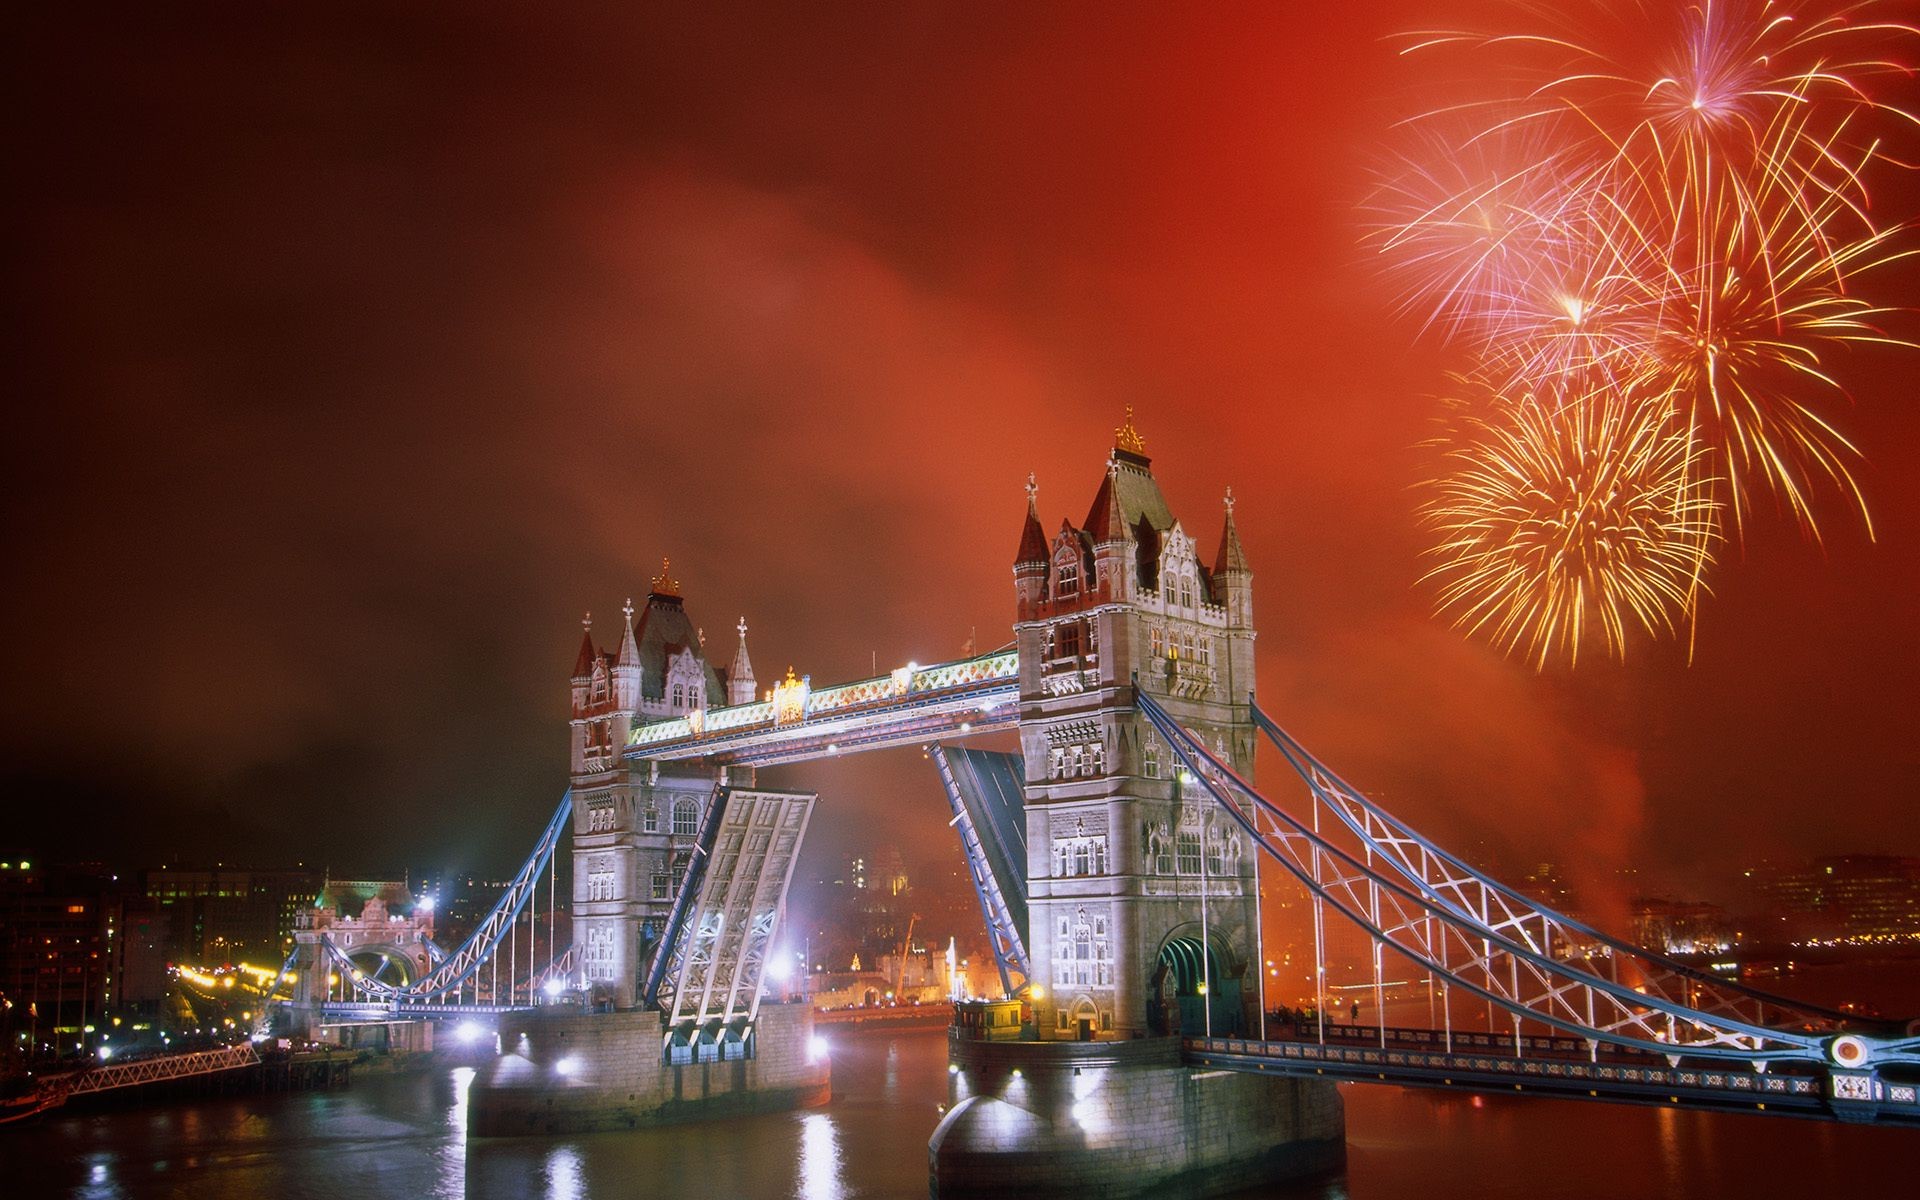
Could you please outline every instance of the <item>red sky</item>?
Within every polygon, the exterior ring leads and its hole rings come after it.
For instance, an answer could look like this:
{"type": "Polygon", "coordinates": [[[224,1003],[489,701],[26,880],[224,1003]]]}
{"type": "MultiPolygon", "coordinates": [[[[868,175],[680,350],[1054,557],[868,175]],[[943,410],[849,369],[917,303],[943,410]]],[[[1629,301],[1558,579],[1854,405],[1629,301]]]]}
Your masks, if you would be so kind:
{"type": "MultiPolygon", "coordinates": [[[[1629,662],[1534,674],[1430,618],[1414,510],[1446,352],[1398,315],[1361,236],[1363,201],[1396,119],[1437,99],[1384,38],[1443,18],[1432,5],[1127,7],[775,6],[725,17],[605,7],[327,5],[305,24],[241,5],[26,17],[12,48],[7,282],[16,403],[4,451],[8,577],[0,772],[28,846],[85,840],[122,856],[301,858],[356,868],[516,860],[564,784],[565,690],[583,608],[611,618],[670,553],[695,617],[723,647],[743,612],[763,678],[791,664],[823,683],[906,661],[1006,640],[1025,474],[1037,471],[1047,522],[1083,515],[1124,405],[1132,403],[1175,511],[1211,545],[1229,482],[1257,573],[1262,702],[1346,776],[1472,854],[1644,867],[1679,891],[1762,853],[1920,849],[1914,803],[1920,490],[1911,354],[1857,353],[1835,364],[1858,401],[1838,422],[1861,446],[1878,541],[1834,514],[1822,549],[1767,514],[1715,575],[1695,649],[1638,643],[1629,662]]],[[[917,754],[814,770],[825,797],[818,853],[873,837],[939,845],[942,801],[917,754]]],[[[1882,280],[1891,302],[1912,302],[1913,274],[1882,280]]]]}

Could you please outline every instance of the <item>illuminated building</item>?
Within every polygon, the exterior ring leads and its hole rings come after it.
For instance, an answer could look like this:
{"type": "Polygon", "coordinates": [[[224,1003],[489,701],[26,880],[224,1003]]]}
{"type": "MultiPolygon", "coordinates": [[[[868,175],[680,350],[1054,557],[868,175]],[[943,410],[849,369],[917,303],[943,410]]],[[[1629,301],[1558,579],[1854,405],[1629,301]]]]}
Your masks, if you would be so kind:
{"type": "Polygon", "coordinates": [[[1250,968],[1258,929],[1254,857],[1239,830],[1183,772],[1133,702],[1132,686],[1157,698],[1239,772],[1252,776],[1254,741],[1247,700],[1254,686],[1252,575],[1234,523],[1230,491],[1217,552],[1208,566],[1194,537],[1172,513],[1129,415],[1114,444],[1085,520],[1048,534],[1040,520],[1034,484],[1014,566],[1020,672],[1030,906],[1028,951],[1045,998],[1034,1009],[1043,1038],[1130,1037],[1179,1029],[1243,1029],[1259,978],[1250,968]]]}
{"type": "MultiPolygon", "coordinates": [[[[641,608],[625,607],[617,651],[597,649],[588,625],[570,680],[574,850],[573,926],[581,973],[590,988],[623,1007],[635,1004],[640,986],[639,974],[668,919],[713,795],[713,776],[679,775],[663,767],[630,774],[620,756],[636,723],[669,716],[701,721],[710,709],[755,699],[756,682],[746,648],[746,621],[740,620],[734,661],[725,680],[706,657],[703,639],[687,614],[679,586],[664,561],[641,608]]],[[[786,687],[805,687],[790,675],[786,687]]]]}

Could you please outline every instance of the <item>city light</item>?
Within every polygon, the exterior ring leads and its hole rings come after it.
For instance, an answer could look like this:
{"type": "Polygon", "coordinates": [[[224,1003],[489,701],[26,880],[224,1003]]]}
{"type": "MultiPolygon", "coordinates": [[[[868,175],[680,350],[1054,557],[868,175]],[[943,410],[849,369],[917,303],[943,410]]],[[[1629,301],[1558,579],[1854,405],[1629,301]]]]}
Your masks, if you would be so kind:
{"type": "Polygon", "coordinates": [[[461,1021],[455,1028],[453,1032],[456,1042],[462,1045],[471,1045],[481,1037],[485,1029],[475,1021],[461,1021]]]}
{"type": "Polygon", "coordinates": [[[553,1065],[556,1073],[564,1077],[572,1077],[578,1073],[580,1066],[579,1058],[573,1056],[568,1056],[560,1059],[553,1065]]]}
{"type": "Polygon", "coordinates": [[[809,1063],[816,1063],[823,1060],[828,1056],[830,1047],[826,1038],[816,1034],[809,1037],[807,1044],[807,1058],[809,1063]]]}
{"type": "Polygon", "coordinates": [[[547,979],[543,985],[542,990],[549,999],[557,998],[565,991],[566,982],[558,976],[547,979]]]}

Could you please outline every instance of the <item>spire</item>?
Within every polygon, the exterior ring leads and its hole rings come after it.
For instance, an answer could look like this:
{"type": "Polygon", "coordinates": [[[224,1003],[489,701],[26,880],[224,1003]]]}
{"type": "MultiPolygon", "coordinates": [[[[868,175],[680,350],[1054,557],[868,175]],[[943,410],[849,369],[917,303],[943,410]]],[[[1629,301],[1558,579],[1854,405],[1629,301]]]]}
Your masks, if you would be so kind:
{"type": "Polygon", "coordinates": [[[1125,419],[1122,425],[1115,430],[1114,449],[1144,458],[1146,449],[1144,440],[1133,424],[1133,405],[1127,405],[1125,411],[1125,419]]]}
{"type": "Polygon", "coordinates": [[[1120,496],[1119,479],[1121,464],[1117,455],[1109,457],[1106,473],[1089,513],[1087,532],[1095,543],[1123,540],[1129,527],[1120,496]]]}
{"type": "Polygon", "coordinates": [[[728,670],[727,677],[728,703],[735,705],[753,702],[757,685],[747,647],[746,637],[748,626],[743,615],[737,625],[739,639],[734,660],[728,670]]]}
{"type": "Polygon", "coordinates": [[[584,615],[582,623],[583,631],[583,639],[573,672],[573,678],[582,678],[591,674],[596,653],[591,634],[591,612],[584,615]]]}
{"type": "Polygon", "coordinates": [[[618,667],[629,667],[638,668],[640,664],[639,652],[634,632],[633,621],[635,610],[632,600],[629,596],[622,610],[624,615],[622,640],[619,649],[617,663],[618,667]]]}
{"type": "Polygon", "coordinates": [[[651,581],[651,594],[675,597],[681,596],[679,581],[671,577],[670,560],[663,555],[661,571],[651,581]]]}
{"type": "Polygon", "coordinates": [[[1250,572],[1250,567],[1238,536],[1234,513],[1236,501],[1229,486],[1224,497],[1225,519],[1219,549],[1216,555],[1213,571],[1216,575],[1229,571],[1250,572]]]}
{"type": "Polygon", "coordinates": [[[1048,557],[1047,540],[1037,512],[1037,484],[1034,474],[1030,472],[1026,486],[1028,508],[1015,565],[1031,563],[1045,563],[1048,557]]]}

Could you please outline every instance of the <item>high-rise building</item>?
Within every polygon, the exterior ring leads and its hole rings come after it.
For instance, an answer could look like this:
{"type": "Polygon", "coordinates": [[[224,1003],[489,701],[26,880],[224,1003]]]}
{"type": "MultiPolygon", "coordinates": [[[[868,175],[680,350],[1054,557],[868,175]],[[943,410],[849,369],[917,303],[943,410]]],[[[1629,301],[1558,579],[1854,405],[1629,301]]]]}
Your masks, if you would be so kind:
{"type": "Polygon", "coordinates": [[[320,873],[303,868],[272,870],[213,869],[162,867],[145,873],[145,895],[165,913],[169,923],[168,952],[177,959],[207,966],[246,960],[265,966],[278,965],[290,950],[296,914],[313,903],[323,883],[320,873]]]}
{"type": "Polygon", "coordinates": [[[1768,863],[1747,873],[1767,908],[1766,937],[1796,942],[1836,941],[1861,943],[1920,936],[1920,858],[1880,855],[1848,854],[1798,862],[1768,863]]]}

